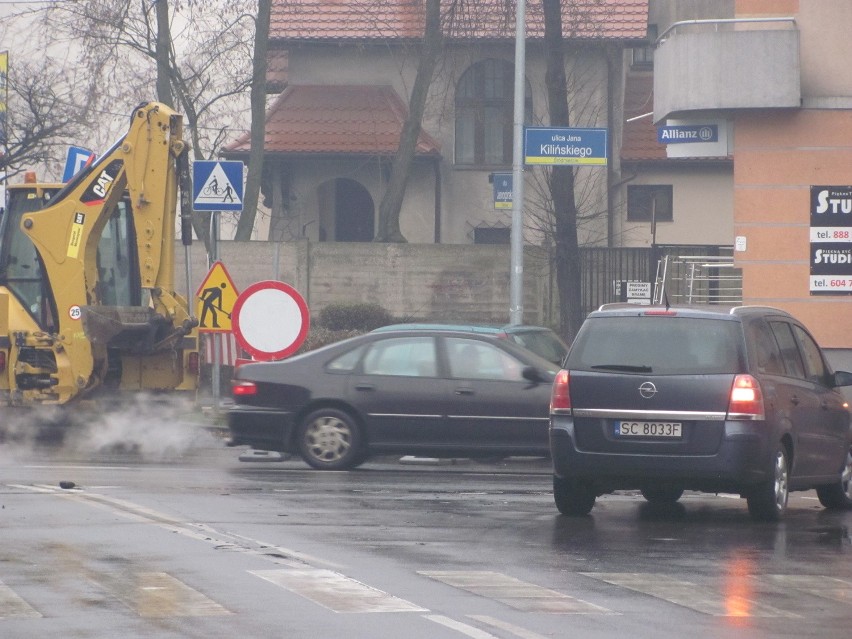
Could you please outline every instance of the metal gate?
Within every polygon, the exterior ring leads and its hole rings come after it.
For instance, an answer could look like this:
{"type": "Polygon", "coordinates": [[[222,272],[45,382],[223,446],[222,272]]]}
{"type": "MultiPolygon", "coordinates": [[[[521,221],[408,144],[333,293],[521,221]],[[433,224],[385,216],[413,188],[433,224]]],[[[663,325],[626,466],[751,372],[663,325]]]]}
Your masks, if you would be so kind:
{"type": "Polygon", "coordinates": [[[648,248],[617,248],[587,247],[581,248],[581,292],[584,315],[606,303],[625,301],[625,288],[629,282],[647,283],[651,301],[660,302],[667,296],[670,303],[740,303],[742,296],[742,281],[739,269],[733,269],[733,247],[713,245],[659,245],[648,248]]]}

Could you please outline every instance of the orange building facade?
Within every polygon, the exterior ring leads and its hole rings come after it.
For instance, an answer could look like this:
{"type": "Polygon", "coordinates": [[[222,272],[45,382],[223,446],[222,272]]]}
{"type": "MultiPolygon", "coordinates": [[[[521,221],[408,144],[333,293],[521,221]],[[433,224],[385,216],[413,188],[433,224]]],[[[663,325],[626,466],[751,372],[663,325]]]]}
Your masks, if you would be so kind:
{"type": "Polygon", "coordinates": [[[743,303],[780,307],[798,316],[844,369],[852,366],[852,93],[852,40],[848,36],[852,23],[852,2],[845,0],[735,0],[733,17],[702,21],[683,21],[660,37],[655,72],[655,121],[660,123],[670,118],[689,118],[697,122],[720,116],[732,124],[734,258],[743,275],[743,303]]]}

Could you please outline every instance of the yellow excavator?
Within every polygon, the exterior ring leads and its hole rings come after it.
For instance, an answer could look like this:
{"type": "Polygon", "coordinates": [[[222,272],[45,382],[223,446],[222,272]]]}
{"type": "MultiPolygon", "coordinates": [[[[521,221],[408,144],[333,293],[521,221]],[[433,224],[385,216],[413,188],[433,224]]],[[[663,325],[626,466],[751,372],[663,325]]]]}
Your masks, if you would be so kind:
{"type": "MultiPolygon", "coordinates": [[[[7,206],[0,220],[0,417],[6,407],[28,407],[72,404],[82,400],[119,397],[126,393],[151,392],[196,393],[199,373],[197,321],[186,298],[175,292],[175,243],[179,199],[181,236],[185,247],[191,243],[191,190],[187,152],[182,133],[182,116],[165,105],[153,102],[140,105],[133,112],[128,130],[114,146],[63,185],[25,184],[8,186],[7,206]]],[[[186,291],[190,291],[190,277],[187,273],[186,291]]]]}

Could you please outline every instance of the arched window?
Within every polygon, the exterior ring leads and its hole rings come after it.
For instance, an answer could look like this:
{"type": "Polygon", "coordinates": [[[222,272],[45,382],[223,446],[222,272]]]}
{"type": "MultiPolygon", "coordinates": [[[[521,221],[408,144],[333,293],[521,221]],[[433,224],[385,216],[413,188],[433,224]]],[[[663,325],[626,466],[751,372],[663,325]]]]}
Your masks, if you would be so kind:
{"type": "MultiPolygon", "coordinates": [[[[514,64],[499,59],[487,59],[473,65],[464,72],[457,86],[455,98],[455,164],[460,165],[503,166],[512,164],[513,136],[514,64]]],[[[532,110],[531,88],[526,81],[525,92],[525,122],[529,121],[532,110]]]]}

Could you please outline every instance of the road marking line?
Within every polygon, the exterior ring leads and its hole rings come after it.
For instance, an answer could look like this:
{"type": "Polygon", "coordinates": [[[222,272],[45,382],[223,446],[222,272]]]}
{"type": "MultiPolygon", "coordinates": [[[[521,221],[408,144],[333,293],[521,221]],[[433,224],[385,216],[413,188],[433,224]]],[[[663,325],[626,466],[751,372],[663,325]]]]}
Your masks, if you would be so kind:
{"type": "Polygon", "coordinates": [[[793,588],[814,596],[847,604],[852,603],[852,583],[841,579],[825,576],[803,575],[762,575],[759,580],[774,587],[781,587],[785,589],[793,588]]]}
{"type": "Polygon", "coordinates": [[[537,612],[561,614],[615,614],[605,608],[558,592],[516,579],[500,573],[489,571],[418,571],[418,573],[449,585],[478,595],[496,600],[518,610],[529,612],[537,612]]]}
{"type": "Polygon", "coordinates": [[[101,587],[114,596],[141,617],[146,618],[191,617],[225,616],[233,613],[193,588],[164,572],[143,572],[134,574],[130,578],[112,579],[105,575],[100,575],[91,579],[101,587]]]}
{"type": "Polygon", "coordinates": [[[261,570],[248,572],[314,602],[323,607],[339,613],[410,612],[422,612],[428,610],[348,577],[338,572],[322,569],[307,568],[303,569],[261,570]]]}
{"type": "Polygon", "coordinates": [[[638,592],[705,614],[713,616],[744,617],[773,617],[796,618],[801,616],[755,601],[751,596],[753,589],[749,587],[747,582],[750,576],[743,577],[742,588],[726,588],[727,592],[715,592],[705,586],[677,579],[669,575],[648,573],[590,573],[584,572],[579,574],[638,592]]]}
{"type": "Polygon", "coordinates": [[[511,633],[516,636],[522,639],[548,639],[542,635],[526,629],[492,617],[484,615],[469,615],[469,617],[485,624],[493,626],[511,633]]]}
{"type": "Polygon", "coordinates": [[[171,532],[212,545],[217,548],[249,553],[282,564],[300,567],[306,564],[327,566],[334,569],[339,566],[328,561],[276,545],[225,531],[219,531],[205,524],[181,521],[171,516],[128,501],[78,489],[65,490],[55,486],[45,485],[23,485],[15,484],[10,486],[32,492],[53,494],[69,499],[81,501],[138,522],[153,524],[171,532]]]}
{"type": "Polygon", "coordinates": [[[43,616],[0,580],[0,619],[19,618],[40,618],[43,616]]]}
{"type": "Polygon", "coordinates": [[[485,631],[441,615],[424,615],[424,618],[457,631],[474,639],[499,639],[495,636],[485,631]]]}

